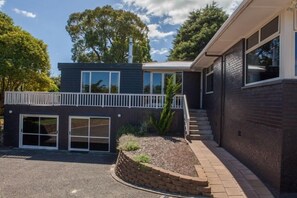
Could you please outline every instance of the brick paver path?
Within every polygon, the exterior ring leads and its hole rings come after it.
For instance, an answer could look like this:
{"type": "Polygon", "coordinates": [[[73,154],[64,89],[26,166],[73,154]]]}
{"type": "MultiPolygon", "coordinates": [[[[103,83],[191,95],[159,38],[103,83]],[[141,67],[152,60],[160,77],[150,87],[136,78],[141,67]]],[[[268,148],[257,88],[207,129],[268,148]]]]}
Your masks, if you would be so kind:
{"type": "Polygon", "coordinates": [[[194,141],[189,144],[192,149],[200,162],[202,167],[204,170],[209,182],[212,192],[212,193],[215,198],[223,198],[227,197],[232,198],[242,198],[246,197],[251,198],[273,198],[272,194],[256,175],[252,172],[224,149],[220,147],[213,141],[194,141]]]}

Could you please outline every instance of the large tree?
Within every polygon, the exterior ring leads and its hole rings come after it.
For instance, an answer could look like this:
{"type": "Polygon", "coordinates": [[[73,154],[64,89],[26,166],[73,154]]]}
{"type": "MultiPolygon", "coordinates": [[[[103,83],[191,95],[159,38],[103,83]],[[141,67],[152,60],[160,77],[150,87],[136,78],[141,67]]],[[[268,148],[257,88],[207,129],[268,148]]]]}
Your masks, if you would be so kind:
{"type": "Polygon", "coordinates": [[[168,59],[172,61],[173,60],[193,61],[196,57],[203,49],[228,17],[228,15],[224,12],[222,8],[218,7],[217,3],[213,2],[212,3],[201,9],[191,12],[188,18],[180,28],[173,42],[173,48],[170,52],[168,59]]]}
{"type": "Polygon", "coordinates": [[[128,59],[129,36],[133,38],[134,45],[133,50],[133,62],[138,63],[151,61],[149,41],[147,34],[148,34],[148,27],[142,22],[138,16],[130,12],[122,10],[115,10],[110,6],[105,6],[103,7],[98,7],[93,10],[85,10],[84,12],[71,14],[67,23],[66,29],[70,36],[73,43],[72,54],[72,60],[75,62],[93,62],[116,63],[126,63],[128,59]]]}
{"type": "Polygon", "coordinates": [[[19,27],[14,25],[13,20],[5,14],[0,11],[0,115],[2,111],[5,90],[6,91],[17,91],[21,90],[26,91],[42,91],[55,90],[56,86],[49,76],[50,66],[49,58],[46,45],[42,41],[35,38],[27,32],[23,30],[19,27]]]}

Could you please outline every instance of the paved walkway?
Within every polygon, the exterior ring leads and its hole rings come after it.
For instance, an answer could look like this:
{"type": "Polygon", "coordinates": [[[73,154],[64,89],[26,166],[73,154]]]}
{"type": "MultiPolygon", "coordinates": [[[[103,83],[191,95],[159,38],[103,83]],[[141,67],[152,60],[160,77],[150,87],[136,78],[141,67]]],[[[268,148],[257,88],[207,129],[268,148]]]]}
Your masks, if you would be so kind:
{"type": "Polygon", "coordinates": [[[209,181],[212,191],[213,196],[216,198],[223,198],[227,197],[232,198],[272,198],[274,197],[271,193],[256,175],[252,172],[224,149],[220,147],[213,141],[193,141],[189,144],[192,149],[199,160],[204,171],[209,181]]]}

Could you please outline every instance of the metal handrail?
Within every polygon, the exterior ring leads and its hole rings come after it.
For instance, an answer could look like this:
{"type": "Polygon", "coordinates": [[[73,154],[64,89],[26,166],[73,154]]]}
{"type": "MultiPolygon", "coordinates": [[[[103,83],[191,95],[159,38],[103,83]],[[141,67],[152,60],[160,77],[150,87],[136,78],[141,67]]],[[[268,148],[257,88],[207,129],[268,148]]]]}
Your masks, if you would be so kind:
{"type": "Polygon", "coordinates": [[[184,114],[185,130],[185,137],[187,137],[190,133],[190,118],[189,109],[188,107],[186,95],[184,95],[183,98],[183,110],[184,114]]]}

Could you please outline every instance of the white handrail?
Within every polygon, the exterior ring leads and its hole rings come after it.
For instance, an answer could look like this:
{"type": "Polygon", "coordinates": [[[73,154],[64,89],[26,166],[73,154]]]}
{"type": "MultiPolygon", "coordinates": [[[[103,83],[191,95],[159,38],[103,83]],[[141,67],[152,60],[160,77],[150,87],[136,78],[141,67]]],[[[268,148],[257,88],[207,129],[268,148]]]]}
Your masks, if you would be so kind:
{"type": "Polygon", "coordinates": [[[186,95],[184,95],[183,98],[183,110],[184,114],[185,130],[185,137],[187,137],[190,133],[190,118],[189,109],[188,107],[186,95]]]}
{"type": "MultiPolygon", "coordinates": [[[[16,92],[6,91],[5,94],[5,105],[32,105],[39,106],[87,106],[110,107],[115,107],[138,108],[163,108],[165,99],[165,95],[151,94],[125,94],[103,93],[81,93],[59,92],[16,92]]],[[[173,100],[172,108],[177,109],[182,109],[184,104],[184,99],[183,95],[176,95],[173,100]]]]}

